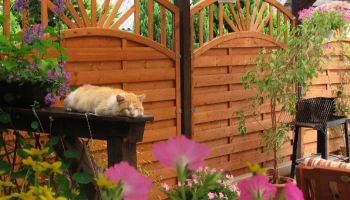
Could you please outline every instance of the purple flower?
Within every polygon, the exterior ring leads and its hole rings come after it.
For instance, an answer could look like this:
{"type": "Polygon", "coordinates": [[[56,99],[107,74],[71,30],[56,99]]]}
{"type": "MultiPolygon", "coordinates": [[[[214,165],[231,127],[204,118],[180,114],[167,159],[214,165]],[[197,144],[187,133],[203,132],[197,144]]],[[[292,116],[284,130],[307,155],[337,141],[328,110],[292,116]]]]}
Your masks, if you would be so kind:
{"type": "Polygon", "coordinates": [[[19,72],[17,72],[16,75],[19,76],[22,74],[19,72]]]}
{"type": "Polygon", "coordinates": [[[329,56],[328,55],[324,55],[323,58],[328,60],[329,58],[329,56]]]}
{"type": "Polygon", "coordinates": [[[61,96],[65,96],[65,95],[69,89],[70,87],[68,83],[64,84],[59,88],[59,90],[57,92],[58,95],[61,96]]]}
{"type": "Polygon", "coordinates": [[[22,13],[23,13],[23,10],[29,8],[29,0],[16,0],[14,3],[14,9],[22,13]]]}
{"type": "Polygon", "coordinates": [[[66,81],[68,81],[70,78],[70,73],[65,71],[64,69],[62,73],[62,78],[66,81]]]}
{"type": "Polygon", "coordinates": [[[54,105],[57,101],[57,96],[54,94],[49,93],[49,94],[46,95],[44,100],[46,104],[50,105],[54,105]]]}
{"type": "Polygon", "coordinates": [[[328,45],[326,44],[322,45],[327,49],[331,49],[332,48],[328,45]]]}
{"type": "Polygon", "coordinates": [[[19,77],[18,77],[14,80],[19,81],[22,79],[19,77]]]}
{"type": "Polygon", "coordinates": [[[60,15],[65,12],[64,5],[66,0],[54,0],[53,2],[54,6],[54,10],[56,14],[60,15]]]}
{"type": "Polygon", "coordinates": [[[12,79],[13,77],[13,75],[9,75],[8,79],[12,79]]]}
{"type": "Polygon", "coordinates": [[[56,80],[58,78],[59,72],[60,71],[55,70],[54,74],[53,72],[52,74],[52,70],[48,70],[48,74],[47,79],[50,80],[56,80]]]}
{"type": "Polygon", "coordinates": [[[23,30],[23,37],[22,35],[23,42],[27,43],[31,43],[35,40],[42,40],[43,36],[43,33],[44,29],[42,25],[41,24],[37,24],[32,27],[28,27],[28,28],[23,30]]]}

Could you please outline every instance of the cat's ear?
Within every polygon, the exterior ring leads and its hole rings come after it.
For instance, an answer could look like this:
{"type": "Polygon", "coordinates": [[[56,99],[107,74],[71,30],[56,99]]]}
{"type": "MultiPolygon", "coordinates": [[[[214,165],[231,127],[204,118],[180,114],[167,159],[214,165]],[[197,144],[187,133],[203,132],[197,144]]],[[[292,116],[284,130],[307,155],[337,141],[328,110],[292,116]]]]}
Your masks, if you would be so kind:
{"type": "Polygon", "coordinates": [[[117,95],[116,98],[117,102],[119,103],[123,101],[124,101],[124,97],[120,95],[117,95]]]}
{"type": "Polygon", "coordinates": [[[138,97],[141,102],[143,102],[144,98],[145,100],[146,94],[141,94],[143,95],[139,95],[138,97]]]}

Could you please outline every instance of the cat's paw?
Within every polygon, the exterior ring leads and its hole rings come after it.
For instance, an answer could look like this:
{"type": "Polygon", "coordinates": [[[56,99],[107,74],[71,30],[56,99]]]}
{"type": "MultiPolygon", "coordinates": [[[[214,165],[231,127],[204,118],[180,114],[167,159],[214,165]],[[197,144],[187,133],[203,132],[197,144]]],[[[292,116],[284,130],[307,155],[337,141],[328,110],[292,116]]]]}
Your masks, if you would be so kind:
{"type": "Polygon", "coordinates": [[[73,111],[73,109],[68,107],[67,106],[66,111],[71,112],[73,111]]]}

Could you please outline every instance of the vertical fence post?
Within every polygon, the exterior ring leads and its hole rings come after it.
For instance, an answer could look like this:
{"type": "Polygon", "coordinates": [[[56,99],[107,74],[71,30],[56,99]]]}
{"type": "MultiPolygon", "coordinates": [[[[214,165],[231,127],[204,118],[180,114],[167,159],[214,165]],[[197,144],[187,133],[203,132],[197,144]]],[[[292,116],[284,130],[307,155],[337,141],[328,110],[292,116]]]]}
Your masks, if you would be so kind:
{"type": "Polygon", "coordinates": [[[192,111],[191,92],[191,50],[190,19],[190,0],[175,0],[174,3],[180,10],[180,50],[181,58],[180,62],[181,70],[181,93],[182,115],[182,122],[181,124],[182,134],[189,138],[192,138],[191,134],[192,130],[192,116],[191,109],[192,111]]]}

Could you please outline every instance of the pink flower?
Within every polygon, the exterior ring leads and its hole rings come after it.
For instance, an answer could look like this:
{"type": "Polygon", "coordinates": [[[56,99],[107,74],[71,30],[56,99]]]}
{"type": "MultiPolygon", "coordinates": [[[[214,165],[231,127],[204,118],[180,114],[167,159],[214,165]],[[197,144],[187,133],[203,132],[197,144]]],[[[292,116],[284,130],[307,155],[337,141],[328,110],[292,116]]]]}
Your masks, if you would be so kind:
{"type": "Polygon", "coordinates": [[[149,179],[142,175],[137,172],[137,170],[126,162],[122,162],[118,164],[117,164],[112,167],[111,167],[104,172],[105,177],[110,181],[116,182],[114,183],[117,184],[121,181],[123,190],[121,196],[122,199],[127,200],[146,200],[148,199],[147,194],[151,189],[152,187],[152,183],[149,179]]]}
{"type": "Polygon", "coordinates": [[[285,190],[286,200],[304,200],[303,194],[301,190],[293,183],[291,182],[287,182],[285,186],[285,190]]]}
{"type": "Polygon", "coordinates": [[[210,199],[214,199],[215,197],[214,193],[209,192],[208,195],[209,200],[210,199]]]}
{"type": "Polygon", "coordinates": [[[264,193],[263,199],[265,200],[269,199],[270,195],[275,196],[277,191],[277,190],[273,185],[268,182],[268,178],[261,174],[257,174],[249,179],[241,180],[243,181],[238,182],[238,187],[241,191],[240,195],[240,199],[243,200],[252,200],[257,198],[258,194],[262,195],[264,193]]]}
{"type": "Polygon", "coordinates": [[[169,191],[170,189],[169,185],[165,183],[163,183],[162,186],[165,190],[165,191],[169,191]]]}
{"type": "Polygon", "coordinates": [[[222,198],[225,196],[220,192],[219,193],[219,197],[222,198]]]}
{"type": "Polygon", "coordinates": [[[159,160],[165,167],[170,167],[172,166],[177,167],[183,170],[188,163],[188,169],[193,170],[197,169],[205,164],[204,157],[210,153],[210,149],[204,145],[196,143],[192,140],[188,139],[184,136],[180,136],[182,137],[170,138],[167,143],[161,142],[157,144],[152,147],[152,151],[155,158],[159,160]]]}

